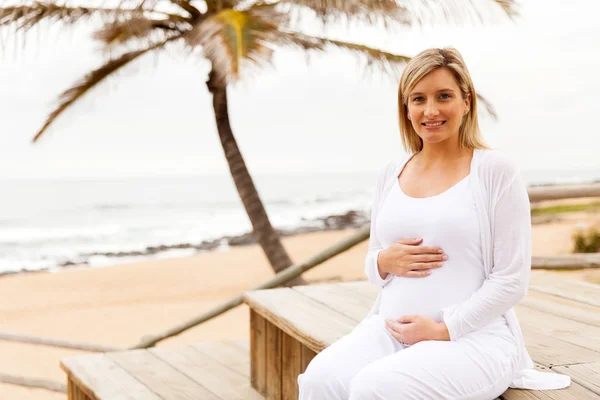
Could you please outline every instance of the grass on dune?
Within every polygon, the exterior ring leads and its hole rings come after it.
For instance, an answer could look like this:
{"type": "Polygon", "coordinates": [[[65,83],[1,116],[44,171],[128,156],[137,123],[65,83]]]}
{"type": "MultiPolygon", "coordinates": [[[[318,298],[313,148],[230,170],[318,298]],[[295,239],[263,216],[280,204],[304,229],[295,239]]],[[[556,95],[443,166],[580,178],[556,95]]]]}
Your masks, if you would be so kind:
{"type": "Polygon", "coordinates": [[[555,214],[575,212],[592,211],[600,211],[600,201],[595,202],[584,204],[570,204],[551,206],[533,209],[532,208],[531,214],[532,216],[543,215],[555,214]]]}

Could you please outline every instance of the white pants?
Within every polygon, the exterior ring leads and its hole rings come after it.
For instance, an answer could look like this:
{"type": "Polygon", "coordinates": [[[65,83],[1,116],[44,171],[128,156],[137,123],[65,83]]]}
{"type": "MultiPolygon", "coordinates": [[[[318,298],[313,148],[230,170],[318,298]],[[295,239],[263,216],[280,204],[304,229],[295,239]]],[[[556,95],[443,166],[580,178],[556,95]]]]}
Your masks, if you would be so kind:
{"type": "Polygon", "coordinates": [[[377,314],[364,320],[349,334],[339,340],[317,355],[298,379],[300,400],[365,400],[369,399],[402,400],[413,399],[436,400],[448,399],[457,400],[491,400],[499,396],[508,388],[516,373],[518,362],[518,346],[504,319],[500,318],[485,327],[453,341],[424,341],[411,346],[402,345],[386,331],[384,320],[377,314]]]}

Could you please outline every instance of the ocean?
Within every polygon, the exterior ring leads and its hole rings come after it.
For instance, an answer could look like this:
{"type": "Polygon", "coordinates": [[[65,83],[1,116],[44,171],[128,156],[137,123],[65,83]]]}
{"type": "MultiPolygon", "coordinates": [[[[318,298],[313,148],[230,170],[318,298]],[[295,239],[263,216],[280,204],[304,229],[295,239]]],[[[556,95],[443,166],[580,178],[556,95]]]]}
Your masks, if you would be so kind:
{"type": "MultiPolygon", "coordinates": [[[[241,234],[251,231],[251,226],[230,176],[195,176],[80,180],[0,180],[0,274],[18,272],[43,270],[56,271],[71,265],[85,265],[95,268],[143,259],[186,256],[200,251],[189,245],[241,234]]],[[[293,174],[254,176],[255,182],[273,225],[278,229],[323,228],[322,218],[345,213],[352,210],[368,215],[376,172],[293,174]]],[[[600,180],[600,169],[569,172],[562,171],[524,171],[523,176],[529,185],[587,182],[600,180]]]]}

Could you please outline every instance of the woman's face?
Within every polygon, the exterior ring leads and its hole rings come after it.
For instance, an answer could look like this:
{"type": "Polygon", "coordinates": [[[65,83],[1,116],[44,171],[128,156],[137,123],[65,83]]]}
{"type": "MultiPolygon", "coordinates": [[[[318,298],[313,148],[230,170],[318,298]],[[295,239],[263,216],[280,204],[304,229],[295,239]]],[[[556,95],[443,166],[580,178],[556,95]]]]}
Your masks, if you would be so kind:
{"type": "Polygon", "coordinates": [[[418,82],[409,94],[407,106],[407,115],[419,137],[426,143],[438,143],[456,137],[464,115],[468,113],[470,105],[470,97],[463,99],[462,94],[452,73],[447,68],[438,68],[425,76],[418,82]]]}

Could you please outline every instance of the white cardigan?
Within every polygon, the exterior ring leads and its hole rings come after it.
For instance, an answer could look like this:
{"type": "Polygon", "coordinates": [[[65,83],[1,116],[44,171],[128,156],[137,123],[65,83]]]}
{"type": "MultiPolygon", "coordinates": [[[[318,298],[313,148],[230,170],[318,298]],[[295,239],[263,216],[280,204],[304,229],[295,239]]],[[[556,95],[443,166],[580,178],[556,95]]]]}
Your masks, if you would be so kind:
{"type": "MultiPolygon", "coordinates": [[[[475,150],[471,164],[470,185],[475,201],[479,221],[486,281],[468,300],[443,309],[443,319],[447,326],[452,341],[487,324],[499,316],[504,315],[511,330],[517,339],[520,349],[520,370],[509,387],[515,388],[539,390],[558,389],[570,386],[570,376],[540,372],[533,369],[534,364],[526,349],[521,329],[513,307],[526,295],[531,267],[531,228],[530,205],[526,187],[516,167],[497,150],[475,150]]],[[[390,274],[384,280],[379,275],[377,263],[378,254],[383,249],[376,236],[376,222],[382,200],[397,181],[398,174],[412,156],[408,156],[399,162],[390,162],[378,176],[372,205],[369,247],[365,264],[365,272],[370,282],[382,287],[392,279],[390,274]]],[[[379,295],[368,316],[377,313],[381,299],[379,295]]]]}

